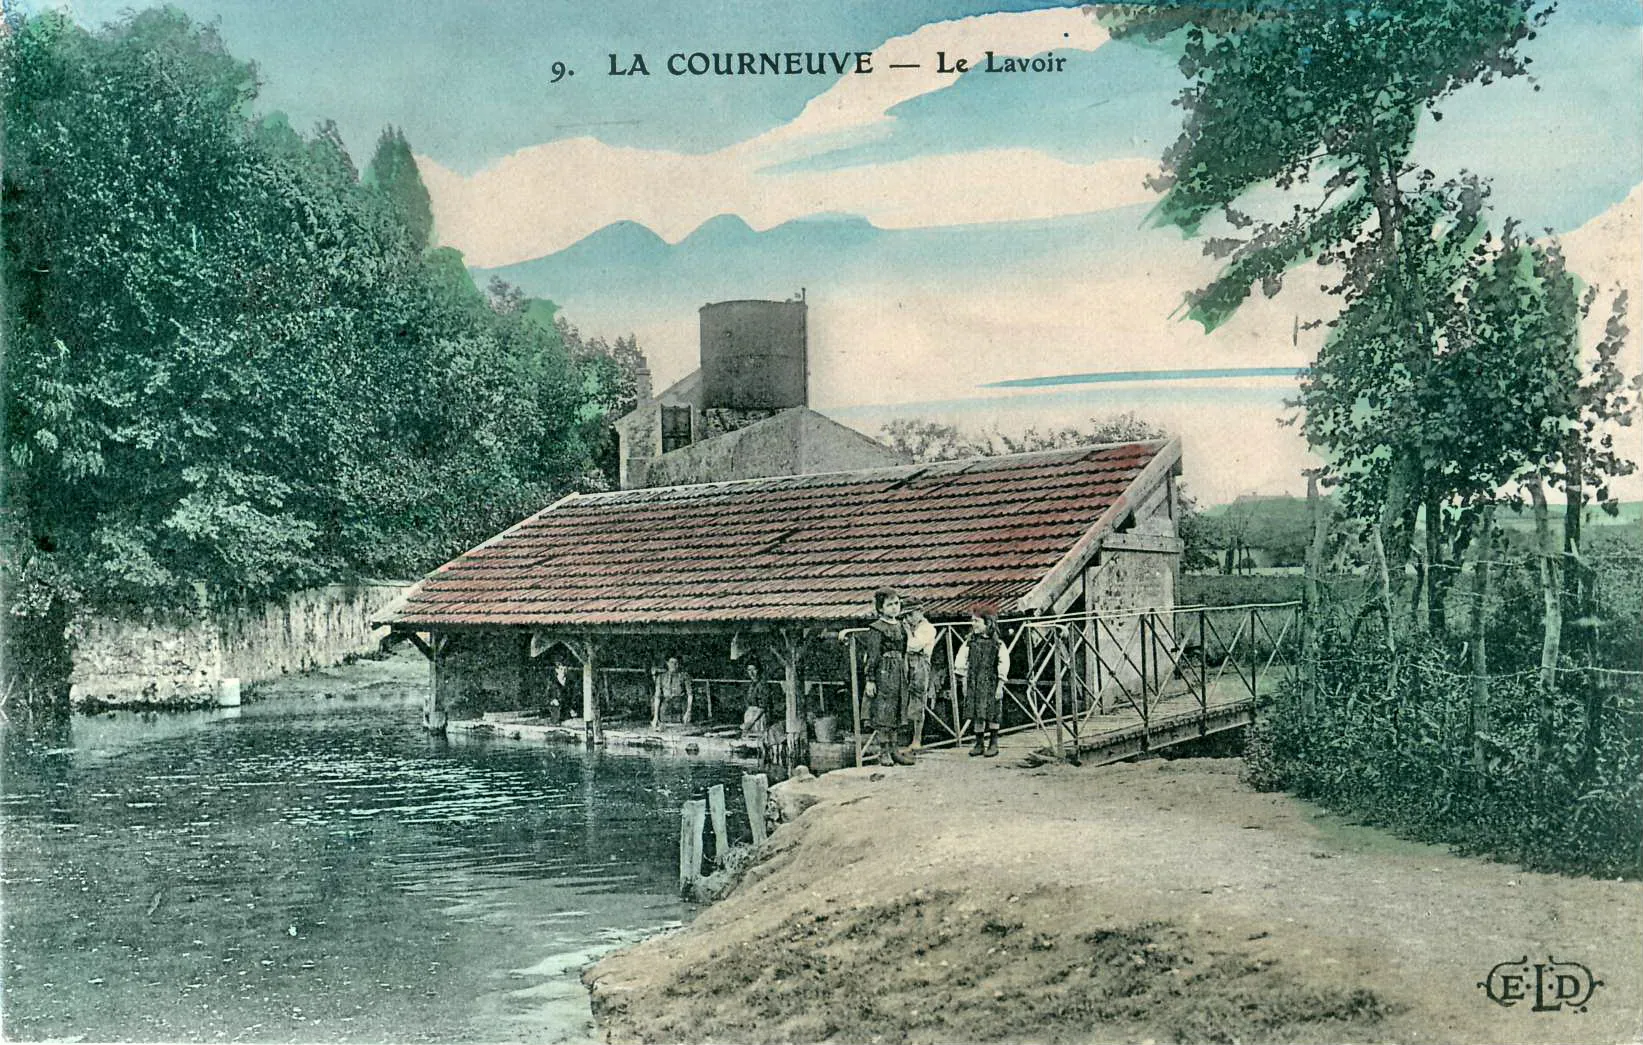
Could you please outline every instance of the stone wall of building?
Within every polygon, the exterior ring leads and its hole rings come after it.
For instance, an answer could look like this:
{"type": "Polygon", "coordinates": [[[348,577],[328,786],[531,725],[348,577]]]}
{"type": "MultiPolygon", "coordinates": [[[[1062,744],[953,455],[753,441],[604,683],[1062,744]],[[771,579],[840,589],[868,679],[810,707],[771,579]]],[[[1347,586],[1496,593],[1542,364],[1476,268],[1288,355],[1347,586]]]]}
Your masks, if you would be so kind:
{"type": "Polygon", "coordinates": [[[887,446],[805,408],[794,408],[740,429],[655,458],[648,465],[646,485],[656,487],[797,474],[814,474],[894,466],[909,462],[887,446]]]}
{"type": "Polygon", "coordinates": [[[99,704],[186,707],[214,704],[223,679],[239,679],[243,685],[340,662],[347,656],[374,650],[382,633],[369,627],[371,616],[402,593],[406,585],[394,581],[310,589],[255,607],[203,614],[199,620],[178,621],[155,615],[139,618],[96,617],[80,621],[75,628],[70,700],[76,708],[99,704]]]}

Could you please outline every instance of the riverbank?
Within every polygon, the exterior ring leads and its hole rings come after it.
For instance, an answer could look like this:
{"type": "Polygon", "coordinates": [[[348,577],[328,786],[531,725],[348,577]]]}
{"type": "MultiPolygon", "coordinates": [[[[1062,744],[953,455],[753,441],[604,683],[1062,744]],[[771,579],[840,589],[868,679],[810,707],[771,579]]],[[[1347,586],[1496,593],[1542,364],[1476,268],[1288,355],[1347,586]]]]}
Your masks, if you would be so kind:
{"type": "Polygon", "coordinates": [[[817,803],[775,833],[742,885],[687,926],[608,957],[583,974],[608,1041],[1431,1041],[1620,1042],[1643,1033],[1643,885],[1531,874],[1344,823],[1286,795],[1255,793],[1237,782],[1237,760],[1156,761],[1084,769],[1055,765],[1030,770],[951,754],[925,757],[916,768],[841,770],[800,785],[817,803]],[[1548,957],[1587,964],[1602,982],[1583,1011],[1531,1012],[1532,1000],[1503,1008],[1478,987],[1496,963],[1548,957]]]}

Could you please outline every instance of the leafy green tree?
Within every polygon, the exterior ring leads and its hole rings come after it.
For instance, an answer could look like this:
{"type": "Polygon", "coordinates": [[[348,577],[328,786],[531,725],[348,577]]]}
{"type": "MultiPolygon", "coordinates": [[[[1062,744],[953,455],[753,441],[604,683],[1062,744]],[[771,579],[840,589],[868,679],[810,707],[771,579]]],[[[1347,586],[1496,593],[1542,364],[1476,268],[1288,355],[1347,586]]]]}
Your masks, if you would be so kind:
{"type": "Polygon", "coordinates": [[[4,37],[4,247],[6,594],[11,613],[7,665],[42,664],[74,613],[131,607],[196,612],[202,586],[218,602],[243,602],[346,576],[419,574],[572,488],[600,484],[590,441],[613,397],[588,391],[587,370],[549,323],[493,309],[452,250],[427,248],[426,197],[402,134],[386,134],[363,185],[332,124],[303,136],[281,116],[254,114],[255,70],[228,54],[213,31],[167,8],[132,15],[93,34],[57,13],[14,19],[4,37]]]}
{"type": "Polygon", "coordinates": [[[1308,438],[1328,459],[1325,479],[1341,486],[1343,508],[1372,524],[1387,580],[1382,603],[1391,617],[1391,586],[1425,540],[1418,562],[1432,624],[1442,625],[1444,594],[1476,526],[1478,510],[1501,486],[1557,453],[1558,433],[1572,418],[1580,378],[1576,334],[1582,306],[1556,249],[1526,240],[1509,222],[1500,234],[1486,228],[1486,187],[1469,177],[1443,183],[1408,160],[1420,120],[1442,118],[1442,102],[1467,85],[1525,74],[1529,64],[1520,51],[1554,9],[1544,0],[1443,0],[1431,3],[1241,2],[1213,5],[1166,1],[1146,7],[1102,8],[1115,33],[1170,41],[1180,48],[1185,120],[1180,138],[1164,153],[1158,220],[1194,234],[1219,224],[1204,249],[1226,261],[1217,278],[1190,297],[1190,315],[1210,330],[1226,320],[1257,287],[1273,296],[1296,265],[1315,261],[1339,273],[1329,290],[1343,303],[1329,336],[1299,397],[1308,438]],[[1282,216],[1261,218],[1260,194],[1276,189],[1289,208],[1282,216]]]}
{"type": "Polygon", "coordinates": [[[426,249],[431,243],[433,227],[431,199],[422,180],[409,143],[400,129],[388,128],[382,132],[371,160],[361,178],[362,184],[379,195],[408,231],[418,250],[426,249]]]}

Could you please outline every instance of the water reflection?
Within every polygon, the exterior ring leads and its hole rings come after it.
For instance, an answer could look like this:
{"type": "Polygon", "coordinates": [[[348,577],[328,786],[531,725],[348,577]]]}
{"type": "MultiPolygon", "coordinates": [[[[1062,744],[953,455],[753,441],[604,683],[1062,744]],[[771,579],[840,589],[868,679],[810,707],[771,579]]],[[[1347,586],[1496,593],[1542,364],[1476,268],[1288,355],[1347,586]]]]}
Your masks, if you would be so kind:
{"type": "Polygon", "coordinates": [[[185,714],[84,716],[8,729],[4,739],[4,1016],[10,1040],[82,1036],[95,1040],[356,1041],[575,1040],[586,1035],[587,1006],[575,972],[591,953],[687,915],[675,898],[678,804],[742,772],[720,763],[549,747],[447,745],[417,729],[422,674],[351,695],[346,676],[322,694],[271,696],[239,708],[185,714]]]}

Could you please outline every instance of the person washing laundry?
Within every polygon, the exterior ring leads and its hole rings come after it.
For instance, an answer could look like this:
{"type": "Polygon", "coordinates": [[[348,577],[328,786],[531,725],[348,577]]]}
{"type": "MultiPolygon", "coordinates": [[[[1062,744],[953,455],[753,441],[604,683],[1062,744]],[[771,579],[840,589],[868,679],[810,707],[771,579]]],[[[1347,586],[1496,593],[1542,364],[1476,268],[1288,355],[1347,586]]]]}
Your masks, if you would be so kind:
{"type": "Polygon", "coordinates": [[[744,737],[759,737],[772,719],[773,696],[771,684],[763,678],[759,663],[755,659],[746,665],[747,690],[744,715],[741,726],[741,732],[744,737]]]}
{"type": "Polygon", "coordinates": [[[666,711],[682,699],[684,706],[682,724],[689,725],[691,720],[693,697],[692,681],[688,673],[682,670],[678,656],[669,656],[666,661],[665,671],[656,672],[652,703],[652,714],[651,729],[658,729],[666,711]]]}

